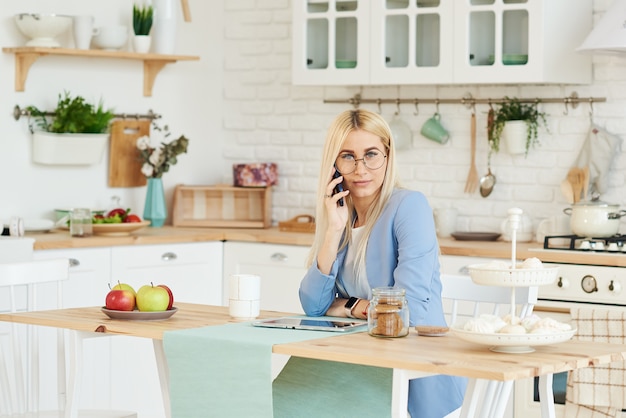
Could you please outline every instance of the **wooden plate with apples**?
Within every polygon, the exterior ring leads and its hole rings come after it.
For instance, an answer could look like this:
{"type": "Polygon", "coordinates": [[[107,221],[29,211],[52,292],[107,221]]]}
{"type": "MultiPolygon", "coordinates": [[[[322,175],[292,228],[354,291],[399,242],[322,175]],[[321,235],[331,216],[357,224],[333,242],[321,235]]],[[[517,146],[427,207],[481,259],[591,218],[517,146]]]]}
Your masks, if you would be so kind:
{"type": "Polygon", "coordinates": [[[176,313],[178,309],[173,306],[174,298],[172,291],[168,286],[162,284],[156,286],[152,283],[143,286],[136,291],[128,284],[118,282],[107,294],[105,300],[105,306],[101,308],[102,312],[112,319],[135,320],[160,320],[167,319],[176,313]]]}
{"type": "Polygon", "coordinates": [[[108,316],[112,319],[137,320],[160,320],[169,318],[175,314],[178,310],[175,306],[168,310],[151,312],[152,311],[142,311],[136,310],[130,311],[126,311],[107,309],[105,306],[100,309],[108,316]]]}

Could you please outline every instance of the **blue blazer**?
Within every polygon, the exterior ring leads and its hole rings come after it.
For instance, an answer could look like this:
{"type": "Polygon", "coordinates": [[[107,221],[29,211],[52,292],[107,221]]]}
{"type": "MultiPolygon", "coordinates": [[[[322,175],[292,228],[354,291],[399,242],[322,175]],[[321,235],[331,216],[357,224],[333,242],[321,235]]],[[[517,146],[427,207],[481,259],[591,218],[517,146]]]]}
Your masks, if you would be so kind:
{"type": "MultiPolygon", "coordinates": [[[[402,189],[396,189],[372,230],[366,252],[366,271],[370,287],[397,286],[405,289],[410,312],[410,325],[446,325],[442,306],[439,261],[439,247],[436,235],[432,211],[423,193],[402,189]]],[[[411,380],[409,392],[409,411],[412,417],[427,418],[441,418],[461,406],[467,379],[448,376],[438,375],[431,377],[411,380]]],[[[301,282],[299,293],[303,309],[308,316],[324,316],[337,295],[344,298],[351,296],[344,293],[343,279],[340,273],[347,251],[345,247],[338,255],[328,275],[321,273],[314,262],[301,282]]],[[[415,348],[419,351],[419,344],[416,340],[415,348]]]]}

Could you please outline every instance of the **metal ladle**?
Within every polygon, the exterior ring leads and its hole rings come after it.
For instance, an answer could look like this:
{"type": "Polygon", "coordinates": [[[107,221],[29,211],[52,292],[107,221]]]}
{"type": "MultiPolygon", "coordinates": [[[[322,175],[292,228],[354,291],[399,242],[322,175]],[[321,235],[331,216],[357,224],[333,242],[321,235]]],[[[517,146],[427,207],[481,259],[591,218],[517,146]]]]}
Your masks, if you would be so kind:
{"type": "Polygon", "coordinates": [[[479,189],[481,197],[486,197],[490,195],[496,183],[496,177],[492,173],[488,165],[488,173],[480,179],[480,185],[479,189]]]}
{"type": "Polygon", "coordinates": [[[488,137],[490,149],[488,155],[488,173],[480,179],[480,183],[479,190],[481,196],[486,197],[490,195],[496,183],[496,177],[492,173],[490,167],[491,154],[492,152],[491,147],[492,135],[493,131],[494,111],[491,106],[488,115],[488,137]]]}

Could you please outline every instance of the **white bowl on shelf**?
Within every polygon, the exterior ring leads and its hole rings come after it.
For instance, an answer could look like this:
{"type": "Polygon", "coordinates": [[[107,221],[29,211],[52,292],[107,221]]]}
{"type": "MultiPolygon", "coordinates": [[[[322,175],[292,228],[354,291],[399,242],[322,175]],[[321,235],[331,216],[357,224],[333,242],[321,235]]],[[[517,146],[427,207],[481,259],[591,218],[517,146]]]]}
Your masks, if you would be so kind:
{"type": "Polygon", "coordinates": [[[128,38],[128,27],[121,25],[114,25],[112,26],[104,26],[96,29],[95,34],[92,39],[93,44],[100,49],[109,50],[118,50],[126,45],[128,38]]]}
{"type": "Polygon", "coordinates": [[[14,20],[19,30],[30,39],[25,46],[52,47],[60,47],[61,45],[54,38],[60,35],[69,29],[73,19],[69,16],[56,15],[54,14],[21,13],[14,16],[14,20]]]}

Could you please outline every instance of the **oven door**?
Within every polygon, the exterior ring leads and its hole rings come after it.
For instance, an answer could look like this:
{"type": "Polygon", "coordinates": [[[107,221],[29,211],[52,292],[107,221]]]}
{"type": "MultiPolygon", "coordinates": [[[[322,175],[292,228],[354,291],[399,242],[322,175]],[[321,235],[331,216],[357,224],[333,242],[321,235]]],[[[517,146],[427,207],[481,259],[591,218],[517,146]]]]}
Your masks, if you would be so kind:
{"type": "MultiPolygon", "coordinates": [[[[519,380],[515,382],[514,410],[516,418],[531,417],[541,417],[541,412],[538,391],[538,378],[519,380]]],[[[561,322],[570,322],[571,318],[569,313],[569,309],[572,305],[571,303],[555,302],[551,301],[549,302],[539,300],[532,312],[542,317],[549,317],[561,322]]],[[[556,418],[564,418],[564,410],[567,376],[567,372],[555,374],[553,377],[553,388],[556,418]]]]}

